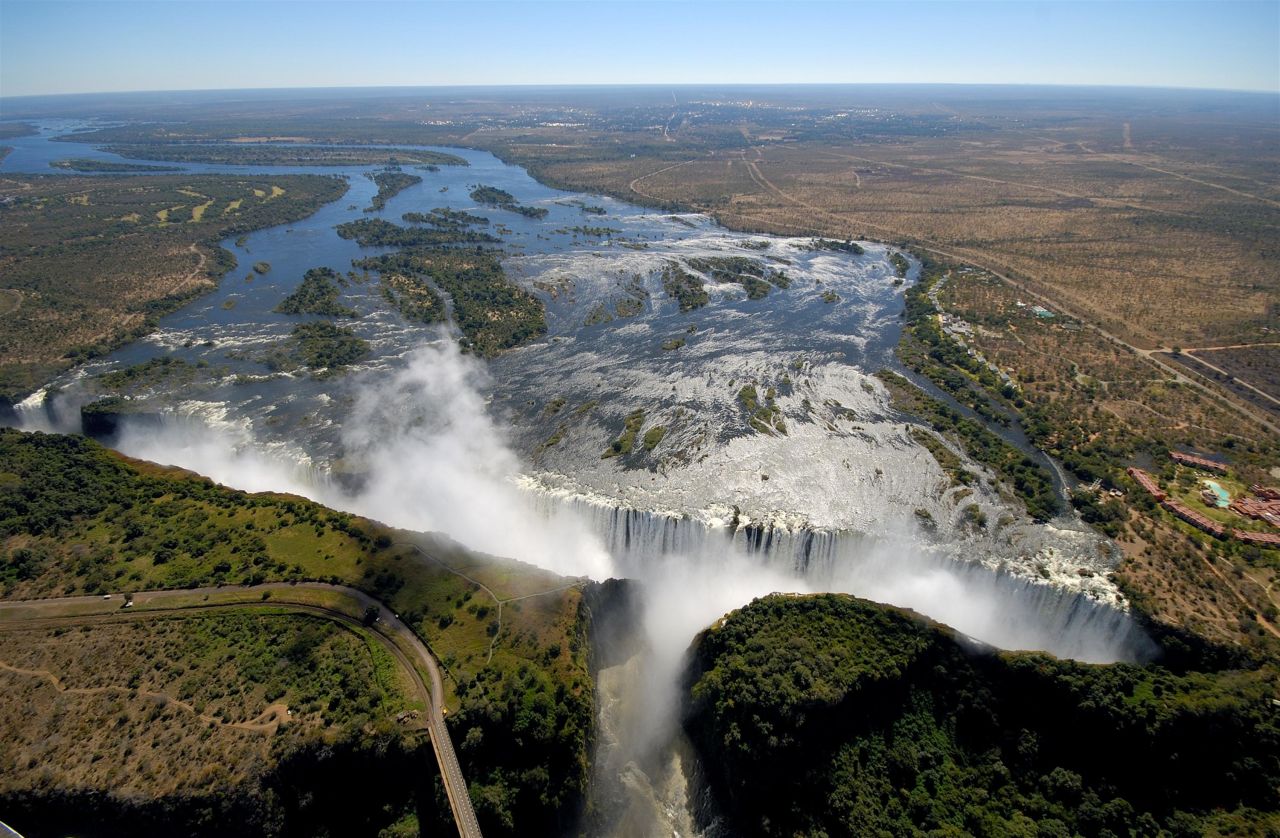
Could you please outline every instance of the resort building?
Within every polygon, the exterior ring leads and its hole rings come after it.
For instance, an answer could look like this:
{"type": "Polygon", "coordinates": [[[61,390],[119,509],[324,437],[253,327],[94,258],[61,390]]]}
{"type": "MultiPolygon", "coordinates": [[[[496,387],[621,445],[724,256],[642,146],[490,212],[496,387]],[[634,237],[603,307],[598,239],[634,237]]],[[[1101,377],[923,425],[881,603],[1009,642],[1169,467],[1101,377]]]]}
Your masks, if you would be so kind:
{"type": "Polygon", "coordinates": [[[1172,499],[1165,499],[1160,505],[1185,522],[1211,535],[1220,538],[1227,534],[1226,528],[1222,525],[1172,499]]]}
{"type": "Polygon", "coordinates": [[[1127,472],[1140,486],[1150,494],[1158,501],[1162,501],[1166,498],[1166,494],[1159,486],[1153,477],[1144,471],[1135,467],[1129,467],[1127,472]]]}
{"type": "Polygon", "coordinates": [[[1176,451],[1171,451],[1170,456],[1175,462],[1192,467],[1210,470],[1225,474],[1229,470],[1225,464],[1194,455],[1184,453],[1176,451]]]}
{"type": "Polygon", "coordinates": [[[1276,548],[1280,547],[1280,533],[1264,533],[1241,530],[1238,529],[1233,532],[1234,537],[1241,541],[1246,543],[1255,544],[1270,548],[1276,548]]]}

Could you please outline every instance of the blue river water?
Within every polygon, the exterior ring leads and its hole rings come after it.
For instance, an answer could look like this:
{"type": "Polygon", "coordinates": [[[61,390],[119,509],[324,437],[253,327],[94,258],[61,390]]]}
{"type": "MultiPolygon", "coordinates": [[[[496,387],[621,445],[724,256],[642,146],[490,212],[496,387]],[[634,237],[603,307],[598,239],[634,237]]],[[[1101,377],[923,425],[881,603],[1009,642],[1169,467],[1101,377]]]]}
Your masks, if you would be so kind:
{"type": "MultiPolygon", "coordinates": [[[[695,350],[704,364],[742,351],[810,352],[869,369],[891,364],[899,329],[900,283],[893,283],[886,248],[872,249],[863,257],[799,249],[794,241],[726,232],[704,216],[659,213],[609,198],[554,190],[488,153],[469,149],[432,148],[464,158],[468,164],[429,171],[406,164],[405,169],[423,180],[392,198],[380,212],[365,212],[377,188],[368,176],[382,166],[238,166],[129,160],[73,138],[94,124],[64,120],[40,123],[38,134],[5,141],[14,149],[0,166],[0,173],[70,174],[49,164],[67,158],[160,164],[191,174],[323,174],[345,178],[349,192],[305,219],[221,242],[239,263],[213,291],[160,320],[157,332],[55,380],[64,421],[95,393],[78,391],[87,377],[164,355],[200,364],[214,373],[183,384],[181,391],[147,394],[161,411],[178,401],[246,407],[261,433],[295,437],[304,418],[309,428],[338,427],[339,421],[317,421],[345,386],[341,380],[272,375],[261,360],[302,318],[273,311],[310,268],[325,266],[346,274],[356,259],[382,252],[338,237],[336,225],[370,216],[400,223],[402,213],[444,207],[491,218],[490,232],[500,235],[508,273],[547,305],[550,339],[492,362],[496,408],[507,409],[541,397],[550,379],[590,368],[591,358],[610,360],[579,382],[584,400],[615,376],[610,367],[688,368],[695,350]],[[711,290],[714,304],[694,315],[683,313],[662,292],[658,275],[671,260],[712,255],[760,256],[790,272],[806,292],[778,292],[761,301],[748,300],[736,285],[711,290]],[[468,193],[480,183],[509,191],[520,203],[548,210],[540,220],[474,202],[468,193]],[[612,310],[629,295],[643,303],[643,312],[631,322],[592,314],[612,310]],[[825,304],[820,291],[847,276],[860,280],[841,290],[842,306],[825,304]],[[691,352],[668,356],[661,345],[676,336],[688,342],[691,352]],[[634,328],[643,321],[659,337],[637,342],[634,328]],[[567,276],[571,281],[568,293],[547,289],[567,276]],[[259,276],[250,269],[255,262],[269,262],[270,271],[259,276]],[[603,227],[619,231],[603,238],[584,229],[603,227]],[[605,214],[586,213],[586,205],[604,208],[605,214]]],[[[405,322],[383,302],[373,281],[347,286],[344,302],[362,315],[350,325],[373,349],[356,373],[392,369],[411,347],[438,336],[437,328],[405,322]]],[[[331,434],[317,433],[311,457],[341,457],[331,434]]],[[[57,399],[46,406],[58,412],[57,399]]]]}

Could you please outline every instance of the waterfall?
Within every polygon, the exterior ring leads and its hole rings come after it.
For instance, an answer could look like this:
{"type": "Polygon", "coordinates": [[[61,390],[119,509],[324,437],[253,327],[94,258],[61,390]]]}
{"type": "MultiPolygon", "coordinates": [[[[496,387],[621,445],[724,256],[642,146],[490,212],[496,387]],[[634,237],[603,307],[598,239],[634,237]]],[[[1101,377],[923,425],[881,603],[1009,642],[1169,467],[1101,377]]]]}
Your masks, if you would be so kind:
{"type": "MultiPolygon", "coordinates": [[[[723,599],[727,611],[745,604],[753,596],[774,590],[843,592],[913,609],[976,639],[1001,648],[1038,650],[1091,662],[1150,659],[1156,648],[1126,609],[1057,584],[1000,569],[977,552],[988,548],[968,542],[926,543],[914,532],[880,535],[743,519],[735,510],[689,514],[648,511],[622,506],[605,497],[545,490],[535,479],[518,480],[539,518],[550,520],[565,516],[580,519],[613,558],[618,574],[647,581],[669,572],[673,562],[702,567],[708,575],[699,583],[714,589],[730,576],[744,583],[742,600],[723,599]]],[[[176,410],[129,416],[109,442],[132,456],[185,466],[226,484],[251,491],[293,491],[341,508],[357,507],[347,493],[360,494],[357,478],[338,480],[287,444],[264,445],[244,422],[229,421],[226,405],[186,401],[176,410]]],[[[14,407],[20,426],[30,430],[80,430],[79,404],[72,393],[46,395],[43,391],[14,407]]]]}
{"type": "Polygon", "coordinates": [[[1157,649],[1126,610],[1072,589],[990,567],[962,555],[967,546],[925,544],[911,534],[895,537],[746,520],[735,510],[712,510],[697,515],[654,512],[622,506],[604,497],[545,490],[535,480],[522,480],[526,493],[545,515],[574,511],[612,556],[617,572],[637,581],[639,616],[634,618],[639,643],[624,650],[633,657],[598,672],[597,743],[590,794],[595,815],[589,830],[598,834],[660,836],[676,834],[719,835],[717,810],[700,779],[700,766],[679,724],[681,679],[692,637],[728,612],[770,592],[843,592],[915,610],[962,633],[961,640],[975,639],[1001,648],[1038,650],[1086,661],[1146,660],[1157,649]]]}
{"type": "Polygon", "coordinates": [[[14,404],[0,415],[0,424],[7,425],[26,431],[37,431],[63,433],[77,433],[81,431],[80,411],[81,401],[70,402],[57,390],[42,388],[21,401],[14,404]]]}
{"type": "Polygon", "coordinates": [[[1156,648],[1128,610],[1078,591],[983,564],[964,554],[969,545],[926,544],[912,534],[882,536],[753,522],[651,512],[620,506],[601,498],[533,491],[535,499],[546,511],[568,504],[603,541],[623,574],[644,580],[673,558],[688,562],[714,563],[726,573],[741,575],[766,571],[796,592],[832,591],[848,593],[912,609],[980,641],[1006,649],[1039,650],[1088,662],[1139,661],[1153,658],[1156,648]]]}

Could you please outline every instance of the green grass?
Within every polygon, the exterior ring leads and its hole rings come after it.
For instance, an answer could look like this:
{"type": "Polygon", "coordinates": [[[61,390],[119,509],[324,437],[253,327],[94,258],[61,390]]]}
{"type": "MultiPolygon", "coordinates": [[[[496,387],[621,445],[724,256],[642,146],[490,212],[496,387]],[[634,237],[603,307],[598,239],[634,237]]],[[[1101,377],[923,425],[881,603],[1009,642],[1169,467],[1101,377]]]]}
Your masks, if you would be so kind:
{"type": "Polygon", "coordinates": [[[1,710],[9,753],[26,755],[0,775],[0,801],[11,824],[58,824],[57,834],[291,834],[317,834],[319,821],[346,834],[372,834],[408,807],[430,823],[447,822],[447,808],[429,793],[436,782],[427,737],[415,732],[427,707],[416,699],[409,678],[368,630],[268,605],[250,610],[155,614],[143,620],[137,610],[126,619],[0,631],[0,660],[28,671],[47,671],[59,679],[61,690],[39,675],[7,672],[1,710]],[[359,798],[339,803],[325,786],[327,772],[343,775],[342,790],[359,798]],[[342,757],[365,747],[382,758],[362,770],[342,757]],[[411,782],[396,778],[406,761],[418,766],[411,782]],[[397,713],[418,709],[419,720],[400,725],[397,713]]]}
{"type": "Polygon", "coordinates": [[[637,410],[627,416],[622,433],[601,456],[602,460],[620,456],[627,456],[633,449],[636,437],[644,422],[645,416],[645,410],[637,410]]]}
{"type": "Polygon", "coordinates": [[[198,712],[217,716],[228,722],[249,722],[269,704],[282,703],[294,711],[291,721],[330,728],[351,727],[383,721],[408,706],[411,694],[396,664],[384,647],[364,630],[345,629],[326,619],[291,613],[255,611],[204,616],[159,617],[151,623],[132,623],[120,633],[137,636],[137,650],[164,665],[131,670],[104,670],[106,680],[133,686],[165,692],[167,684],[176,687],[173,697],[191,704],[198,712]]]}
{"type": "Polygon", "coordinates": [[[660,444],[666,433],[666,428],[663,426],[654,426],[644,433],[643,444],[646,451],[651,451],[660,444]]]}

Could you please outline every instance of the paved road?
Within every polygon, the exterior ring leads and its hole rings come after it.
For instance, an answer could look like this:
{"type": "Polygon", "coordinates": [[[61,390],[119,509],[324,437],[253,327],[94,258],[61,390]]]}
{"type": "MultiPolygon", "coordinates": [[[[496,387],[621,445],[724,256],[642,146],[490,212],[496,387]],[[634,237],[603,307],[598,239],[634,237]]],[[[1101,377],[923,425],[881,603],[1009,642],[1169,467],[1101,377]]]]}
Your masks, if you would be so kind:
{"type": "Polygon", "coordinates": [[[367,608],[376,608],[380,616],[372,627],[378,637],[409,674],[429,709],[428,730],[458,830],[461,838],[480,838],[481,832],[443,715],[444,693],[442,677],[436,660],[419,638],[381,603],[361,591],[342,586],[319,583],[270,583],[251,587],[240,586],[144,592],[133,594],[133,606],[124,610],[124,595],[114,595],[108,600],[96,596],[0,601],[0,630],[72,622],[90,622],[143,619],[184,610],[215,610],[281,607],[317,614],[355,628],[364,625],[361,618],[367,608]],[[345,601],[346,608],[324,602],[317,594],[345,601]],[[422,678],[425,670],[430,684],[422,678]]]}
{"type": "Polygon", "coordinates": [[[1190,359],[1204,366],[1229,380],[1233,380],[1236,385],[1246,388],[1262,398],[1280,407],[1280,400],[1250,383],[1219,367],[1192,351],[1183,350],[1182,356],[1190,359]]]}
{"type": "Polygon", "coordinates": [[[1025,294],[1080,321],[1084,326],[1105,339],[1145,359],[1175,381],[1198,391],[1240,415],[1257,423],[1273,433],[1280,433],[1280,428],[1219,387],[1205,384],[1189,375],[1189,371],[1180,370],[1160,357],[1160,350],[1142,348],[1130,343],[1076,312],[1059,301],[1028,287],[1025,282],[1020,282],[976,260],[952,251],[921,245],[916,245],[921,249],[982,269],[1025,294]]]}

